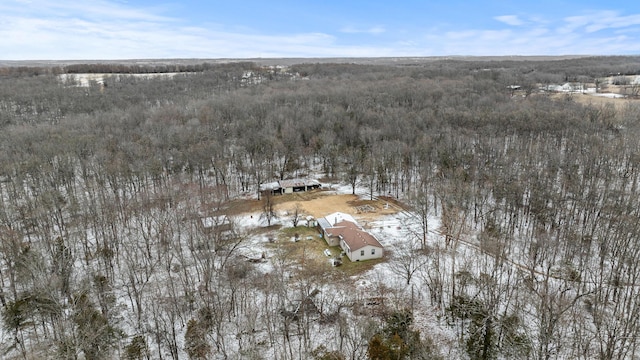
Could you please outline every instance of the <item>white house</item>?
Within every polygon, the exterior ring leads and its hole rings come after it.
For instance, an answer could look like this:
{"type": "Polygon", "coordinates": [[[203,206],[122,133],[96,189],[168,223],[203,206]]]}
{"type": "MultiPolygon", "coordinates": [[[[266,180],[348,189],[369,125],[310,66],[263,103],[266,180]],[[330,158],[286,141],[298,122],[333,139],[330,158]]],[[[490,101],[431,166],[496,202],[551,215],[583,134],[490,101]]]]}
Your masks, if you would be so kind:
{"type": "Polygon", "coordinates": [[[383,247],[373,235],[363,229],[351,215],[337,212],[317,220],[322,232],[323,236],[329,246],[340,246],[351,261],[358,261],[379,258],[383,257],[384,253],[383,247]]]}
{"type": "Polygon", "coordinates": [[[339,212],[335,213],[331,214],[317,220],[318,225],[321,229],[322,235],[327,242],[329,246],[339,246],[339,229],[341,229],[346,225],[341,223],[346,220],[348,223],[357,224],[357,222],[351,215],[339,212]]]}

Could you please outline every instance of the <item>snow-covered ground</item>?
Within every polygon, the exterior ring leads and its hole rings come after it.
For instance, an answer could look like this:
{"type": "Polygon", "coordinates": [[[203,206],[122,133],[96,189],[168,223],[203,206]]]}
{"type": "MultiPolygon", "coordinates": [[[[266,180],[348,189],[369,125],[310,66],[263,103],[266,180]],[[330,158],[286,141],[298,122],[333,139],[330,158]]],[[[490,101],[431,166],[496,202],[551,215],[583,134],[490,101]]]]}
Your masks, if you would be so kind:
{"type": "Polygon", "coordinates": [[[626,96],[622,94],[612,93],[597,93],[593,92],[595,93],[590,93],[590,95],[599,97],[612,98],[625,98],[626,96]]]}
{"type": "Polygon", "coordinates": [[[59,75],[59,78],[62,83],[68,83],[70,82],[81,87],[88,87],[92,82],[96,82],[98,84],[104,84],[106,79],[116,79],[120,77],[132,77],[144,79],[157,78],[155,77],[166,78],[171,78],[179,74],[185,74],[183,73],[155,73],[133,74],[122,74],[100,73],[80,73],[78,74],[63,74],[59,75]]]}
{"type": "MultiPolygon", "coordinates": [[[[442,344],[449,344],[442,348],[448,354],[455,357],[462,356],[454,347],[455,335],[450,328],[445,325],[442,315],[443,309],[433,308],[425,292],[426,286],[422,277],[413,276],[409,285],[402,273],[398,271],[397,262],[403,259],[395,259],[404,249],[415,247],[416,240],[415,235],[421,232],[415,215],[398,208],[398,213],[381,216],[374,220],[362,221],[357,214],[352,214],[358,222],[376,237],[385,248],[385,259],[370,269],[350,278],[349,285],[343,283],[326,286],[322,291],[337,294],[346,286],[354,288],[357,294],[356,298],[365,299],[376,296],[381,289],[389,289],[395,299],[401,299],[402,303],[412,302],[415,319],[414,326],[423,333],[428,335],[442,344]]],[[[257,235],[250,236],[238,252],[244,256],[257,259],[265,254],[268,261],[260,263],[257,269],[266,275],[274,271],[272,257],[273,246],[268,246],[270,233],[261,233],[257,235]]],[[[266,226],[266,221],[260,217],[260,213],[248,213],[234,217],[234,222],[246,231],[251,232],[266,226]]],[[[436,231],[440,225],[440,218],[433,216],[428,220],[431,231],[428,240],[430,245],[442,243],[442,236],[436,231]]],[[[323,184],[323,190],[330,189],[327,196],[353,193],[351,186],[343,184],[323,184]]],[[[358,186],[355,191],[362,200],[368,200],[370,195],[368,189],[358,186]]],[[[283,215],[272,223],[288,226],[283,215]]],[[[321,344],[329,345],[330,341],[320,337],[313,340],[321,344]]],[[[332,267],[327,261],[327,268],[332,267]]],[[[393,298],[388,300],[394,302],[393,298]]]]}

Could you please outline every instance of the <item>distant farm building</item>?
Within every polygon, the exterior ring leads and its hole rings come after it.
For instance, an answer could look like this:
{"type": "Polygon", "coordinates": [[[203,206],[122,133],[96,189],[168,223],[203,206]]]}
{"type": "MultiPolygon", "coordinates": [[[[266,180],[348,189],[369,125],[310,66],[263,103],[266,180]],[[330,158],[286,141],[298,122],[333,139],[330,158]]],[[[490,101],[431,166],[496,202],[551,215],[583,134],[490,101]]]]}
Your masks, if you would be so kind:
{"type": "Polygon", "coordinates": [[[263,193],[268,191],[274,194],[290,194],[296,192],[302,192],[320,188],[321,186],[320,182],[314,179],[291,179],[287,180],[282,180],[275,182],[264,184],[262,184],[260,188],[263,193]]]}
{"type": "Polygon", "coordinates": [[[351,215],[338,212],[329,215],[323,218],[318,219],[318,224],[322,231],[322,235],[329,246],[340,246],[344,252],[351,261],[357,261],[374,259],[383,257],[384,251],[383,247],[373,235],[363,229],[351,215]]]}

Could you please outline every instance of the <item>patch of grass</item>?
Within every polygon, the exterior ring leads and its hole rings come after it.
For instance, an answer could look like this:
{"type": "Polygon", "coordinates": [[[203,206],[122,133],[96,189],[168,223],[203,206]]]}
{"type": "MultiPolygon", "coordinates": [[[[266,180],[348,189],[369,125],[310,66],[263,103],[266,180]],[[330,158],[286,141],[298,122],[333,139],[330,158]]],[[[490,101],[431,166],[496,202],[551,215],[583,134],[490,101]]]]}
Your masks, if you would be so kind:
{"type": "Polygon", "coordinates": [[[288,227],[282,228],[279,234],[279,240],[286,241],[290,241],[298,233],[300,241],[309,241],[305,239],[309,236],[320,239],[319,234],[317,228],[312,228],[304,226],[300,226],[296,227],[288,227]]]}
{"type": "Polygon", "coordinates": [[[265,234],[271,232],[276,231],[282,227],[282,225],[278,224],[273,225],[264,227],[258,227],[251,231],[252,234],[265,234]]]}
{"type": "Polygon", "coordinates": [[[256,212],[260,211],[262,207],[262,202],[257,200],[235,199],[228,202],[223,209],[222,213],[229,215],[238,215],[247,213],[256,212]]]}
{"type": "Polygon", "coordinates": [[[290,227],[286,228],[282,228],[277,235],[278,242],[274,245],[286,251],[287,254],[293,259],[299,260],[312,258],[323,259],[327,258],[321,253],[327,246],[323,239],[319,237],[319,233],[315,228],[299,227],[294,228],[290,227]],[[299,234],[299,241],[297,242],[292,241],[295,234],[299,234]],[[307,241],[307,237],[311,237],[311,239],[307,241]]]}
{"type": "Polygon", "coordinates": [[[333,258],[337,256],[343,251],[339,246],[329,247],[323,238],[320,237],[317,229],[300,226],[295,228],[291,227],[283,228],[278,231],[278,243],[271,245],[285,251],[287,257],[301,264],[304,262],[308,265],[313,263],[317,271],[321,271],[325,275],[335,276],[339,278],[357,275],[372,269],[375,265],[386,260],[383,259],[377,259],[358,262],[351,262],[346,256],[342,258],[343,262],[341,266],[336,267],[332,267],[329,261],[330,257],[327,257],[324,253],[324,249],[330,249],[333,258]],[[297,243],[291,240],[297,232],[301,238],[297,243]],[[306,240],[309,235],[312,239],[306,240]]]}
{"type": "Polygon", "coordinates": [[[372,269],[375,265],[385,261],[385,258],[355,262],[351,262],[348,257],[345,256],[343,259],[343,265],[337,268],[337,269],[343,273],[347,276],[351,276],[358,275],[362,273],[372,269]]]}

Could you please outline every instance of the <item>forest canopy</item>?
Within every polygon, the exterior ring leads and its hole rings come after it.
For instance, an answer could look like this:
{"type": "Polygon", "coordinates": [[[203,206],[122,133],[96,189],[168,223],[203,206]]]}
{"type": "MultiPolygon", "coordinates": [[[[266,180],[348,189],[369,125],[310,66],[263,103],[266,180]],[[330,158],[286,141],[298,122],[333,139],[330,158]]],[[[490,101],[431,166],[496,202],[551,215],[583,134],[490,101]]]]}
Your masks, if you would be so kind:
{"type": "MultiPolygon", "coordinates": [[[[0,244],[2,327],[0,354],[15,357],[88,358],[319,358],[436,358],[462,355],[473,359],[516,358],[628,358],[638,355],[639,253],[640,102],[585,102],[587,94],[543,91],[548,85],[568,83],[600,91],[610,77],[636,76],[640,70],[639,57],[595,57],[563,60],[435,60],[409,64],[301,63],[288,66],[265,66],[255,62],[153,66],[117,64],[78,64],[60,67],[11,67],[0,69],[0,244]],[[341,287],[322,299],[326,313],[316,322],[283,310],[293,297],[308,299],[315,289],[326,289],[346,280],[332,281],[274,258],[274,272],[267,274],[235,255],[250,235],[238,227],[232,236],[203,233],[193,219],[205,211],[223,214],[232,200],[258,197],[261,183],[315,174],[324,179],[365,189],[367,196],[393,196],[424,224],[411,251],[398,251],[385,261],[405,276],[407,288],[391,290],[386,310],[373,316],[355,311],[356,295],[341,287]],[[60,74],[105,73],[104,78],[84,84],[60,74]],[[442,243],[436,240],[426,222],[437,216],[442,243]],[[461,256],[460,238],[473,245],[474,256],[461,256]],[[437,320],[431,333],[417,326],[427,317],[437,320]],[[448,336],[455,340],[444,347],[432,339],[448,336]],[[132,74],[170,73],[171,77],[137,77],[132,74]],[[50,346],[56,354],[42,352],[50,346]]],[[[623,90],[635,92],[634,82],[625,82],[623,90]]]]}

